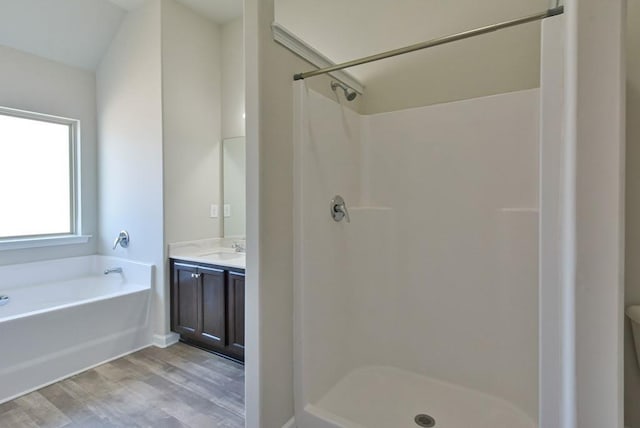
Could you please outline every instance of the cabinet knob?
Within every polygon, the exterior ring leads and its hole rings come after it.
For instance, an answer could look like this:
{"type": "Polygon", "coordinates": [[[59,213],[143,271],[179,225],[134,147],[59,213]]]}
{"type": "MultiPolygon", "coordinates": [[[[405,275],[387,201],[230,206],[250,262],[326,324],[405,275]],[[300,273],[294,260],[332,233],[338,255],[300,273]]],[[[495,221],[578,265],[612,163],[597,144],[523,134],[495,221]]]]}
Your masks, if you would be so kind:
{"type": "Polygon", "coordinates": [[[200,274],[194,273],[192,273],[191,276],[191,278],[199,278],[200,276],[200,274]]]}

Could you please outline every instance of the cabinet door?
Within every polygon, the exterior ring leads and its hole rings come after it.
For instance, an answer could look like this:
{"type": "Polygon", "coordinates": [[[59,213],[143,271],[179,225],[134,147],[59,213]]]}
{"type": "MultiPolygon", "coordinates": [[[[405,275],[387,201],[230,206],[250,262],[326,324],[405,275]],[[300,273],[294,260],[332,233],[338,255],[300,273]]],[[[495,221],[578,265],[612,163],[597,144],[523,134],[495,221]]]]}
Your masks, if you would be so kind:
{"type": "Polygon", "coordinates": [[[198,319],[199,281],[197,277],[197,269],[195,266],[181,263],[174,263],[172,267],[172,300],[171,323],[172,330],[183,335],[191,337],[195,337],[198,327],[198,319]]]}
{"type": "Polygon", "coordinates": [[[229,271],[228,282],[229,286],[227,323],[228,327],[229,338],[228,343],[229,353],[233,356],[244,361],[244,353],[245,315],[245,275],[242,273],[229,271]]]}
{"type": "Polygon", "coordinates": [[[198,271],[201,284],[201,301],[200,310],[201,328],[199,332],[199,339],[203,342],[214,346],[221,349],[226,345],[225,313],[226,313],[225,271],[220,269],[200,267],[198,271]]]}

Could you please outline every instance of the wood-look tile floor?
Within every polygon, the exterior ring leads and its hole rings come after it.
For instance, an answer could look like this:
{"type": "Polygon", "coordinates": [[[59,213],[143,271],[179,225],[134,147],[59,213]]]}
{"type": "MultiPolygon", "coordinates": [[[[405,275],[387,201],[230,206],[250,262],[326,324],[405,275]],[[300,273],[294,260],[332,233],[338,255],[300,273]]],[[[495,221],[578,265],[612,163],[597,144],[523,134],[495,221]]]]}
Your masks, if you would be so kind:
{"type": "Polygon", "coordinates": [[[50,428],[73,427],[87,428],[112,427],[189,427],[198,428],[221,427],[244,427],[244,370],[243,366],[185,344],[179,343],[166,349],[151,347],[87,371],[0,405],[0,428],[50,428]]]}

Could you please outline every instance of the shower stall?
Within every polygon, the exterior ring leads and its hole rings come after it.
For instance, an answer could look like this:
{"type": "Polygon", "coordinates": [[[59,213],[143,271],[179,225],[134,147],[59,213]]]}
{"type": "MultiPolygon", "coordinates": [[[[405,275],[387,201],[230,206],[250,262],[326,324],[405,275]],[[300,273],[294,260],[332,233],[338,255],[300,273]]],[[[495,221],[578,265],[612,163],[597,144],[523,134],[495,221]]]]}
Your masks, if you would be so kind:
{"type": "Polygon", "coordinates": [[[561,26],[561,16],[544,22],[541,88],[373,115],[360,115],[335,100],[312,91],[301,81],[294,83],[294,284],[295,420],[299,428],[360,427],[527,428],[538,427],[539,299],[543,292],[539,287],[540,207],[547,178],[541,147],[559,138],[559,128],[554,126],[554,108],[563,71],[559,55],[544,38],[553,36],[553,26],[561,26]]]}

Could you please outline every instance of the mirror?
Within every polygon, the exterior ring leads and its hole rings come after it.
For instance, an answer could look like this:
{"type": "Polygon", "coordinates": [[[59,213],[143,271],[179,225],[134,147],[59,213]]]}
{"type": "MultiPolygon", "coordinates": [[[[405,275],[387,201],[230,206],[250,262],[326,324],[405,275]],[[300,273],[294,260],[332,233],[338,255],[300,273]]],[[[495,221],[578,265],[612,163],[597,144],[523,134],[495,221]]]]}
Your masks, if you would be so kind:
{"type": "Polygon", "coordinates": [[[224,203],[223,207],[224,217],[224,237],[239,238],[244,238],[246,233],[246,152],[245,137],[236,137],[223,140],[223,154],[222,159],[223,167],[223,199],[224,203]]]}

